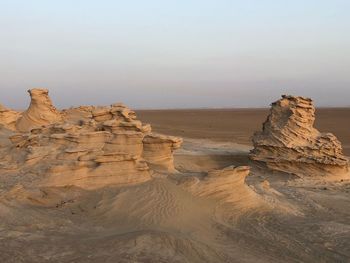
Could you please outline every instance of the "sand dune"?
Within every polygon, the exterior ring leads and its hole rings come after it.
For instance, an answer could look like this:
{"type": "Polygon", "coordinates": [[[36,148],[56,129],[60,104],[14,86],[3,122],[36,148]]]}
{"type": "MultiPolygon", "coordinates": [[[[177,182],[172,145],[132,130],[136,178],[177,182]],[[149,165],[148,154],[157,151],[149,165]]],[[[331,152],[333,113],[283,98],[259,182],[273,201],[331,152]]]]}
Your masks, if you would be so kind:
{"type": "MultiPolygon", "coordinates": [[[[1,262],[347,262],[350,257],[350,204],[350,179],[346,177],[331,181],[324,176],[303,176],[290,170],[271,169],[249,158],[252,146],[238,143],[233,140],[183,139],[151,133],[151,126],[143,123],[137,119],[135,113],[122,104],[114,104],[107,107],[83,106],[60,111],[55,108],[55,116],[31,114],[31,110],[18,112],[4,108],[1,112],[0,145],[0,246],[1,262]]],[[[219,129],[220,125],[211,130],[221,134],[230,132],[219,129]]],[[[267,129],[268,136],[273,136],[275,131],[267,129]]],[[[326,144],[332,146],[337,154],[337,144],[326,144]]],[[[293,155],[289,155],[291,160],[290,165],[294,165],[293,155]]],[[[34,91],[43,95],[47,103],[45,92],[34,91]]],[[[217,123],[226,121],[216,117],[217,123]]]]}

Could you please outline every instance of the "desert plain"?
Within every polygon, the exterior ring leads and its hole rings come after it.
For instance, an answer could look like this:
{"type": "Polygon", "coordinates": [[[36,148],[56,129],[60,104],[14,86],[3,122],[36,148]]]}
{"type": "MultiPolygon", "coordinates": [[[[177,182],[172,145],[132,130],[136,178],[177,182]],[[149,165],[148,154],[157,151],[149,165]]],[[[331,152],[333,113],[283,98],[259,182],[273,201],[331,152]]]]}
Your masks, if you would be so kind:
{"type": "MultiPolygon", "coordinates": [[[[222,142],[234,142],[247,145],[252,145],[252,137],[255,131],[260,129],[268,114],[270,108],[245,108],[223,109],[173,109],[151,110],[136,110],[138,117],[146,122],[151,123],[154,130],[163,133],[187,138],[200,139],[205,139],[222,142]]],[[[315,126],[318,130],[331,132],[335,134],[342,143],[344,153],[350,157],[350,108],[324,108],[316,108],[316,115],[315,126]]]]}
{"type": "Polygon", "coordinates": [[[31,105],[25,112],[19,112],[5,108],[1,108],[2,119],[0,147],[0,262],[350,262],[350,179],[348,169],[348,157],[350,153],[350,108],[318,108],[315,115],[311,100],[299,97],[284,97],[276,102],[271,109],[139,110],[135,113],[122,104],[100,107],[88,106],[59,110],[54,107],[46,90],[30,90],[31,105]]]}

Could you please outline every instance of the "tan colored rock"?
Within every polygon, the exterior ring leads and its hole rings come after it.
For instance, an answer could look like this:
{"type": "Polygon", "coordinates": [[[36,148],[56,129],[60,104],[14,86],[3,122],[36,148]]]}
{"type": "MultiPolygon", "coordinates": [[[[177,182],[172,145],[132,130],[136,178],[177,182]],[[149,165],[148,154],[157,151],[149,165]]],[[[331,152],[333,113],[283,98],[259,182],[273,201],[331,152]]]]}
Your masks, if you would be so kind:
{"type": "Polygon", "coordinates": [[[148,163],[149,163],[150,167],[161,171],[170,172],[175,172],[173,154],[174,151],[180,147],[183,141],[181,138],[153,133],[147,134],[143,140],[144,151],[143,152],[143,156],[148,163]]]}
{"type": "Polygon", "coordinates": [[[300,97],[287,96],[283,95],[281,99],[273,103],[268,117],[263,126],[262,131],[255,133],[253,138],[254,148],[249,155],[251,159],[265,163],[269,168],[302,176],[325,175],[348,173],[348,159],[343,155],[341,144],[333,134],[329,133],[321,133],[313,127],[315,119],[315,109],[311,99],[300,97]]]}
{"type": "Polygon", "coordinates": [[[9,157],[8,163],[16,165],[15,173],[25,173],[29,170],[31,174],[37,174],[33,181],[38,180],[37,184],[43,186],[55,186],[74,185],[88,189],[103,187],[111,185],[119,185],[140,183],[151,179],[147,164],[142,158],[142,144],[143,134],[136,134],[129,132],[122,134],[115,134],[105,131],[90,130],[90,126],[84,127],[73,127],[65,125],[59,128],[59,125],[54,124],[41,128],[37,128],[28,133],[20,133],[11,136],[12,145],[5,153],[9,157]],[[63,128],[69,128],[66,133],[63,128]]]}
{"type": "Polygon", "coordinates": [[[88,189],[94,189],[107,186],[135,184],[144,182],[150,180],[149,168],[146,163],[146,162],[139,158],[127,154],[113,153],[106,154],[101,151],[94,156],[93,154],[89,156],[89,159],[79,158],[79,160],[74,162],[64,162],[60,165],[52,166],[48,172],[51,175],[47,179],[41,182],[41,185],[50,186],[58,186],[73,185],[88,189]]]}
{"type": "Polygon", "coordinates": [[[26,175],[28,180],[42,186],[58,186],[73,185],[88,189],[103,187],[111,185],[120,185],[141,183],[151,179],[149,164],[155,169],[174,171],[173,156],[173,151],[179,147],[182,140],[174,137],[150,134],[151,128],[149,124],[144,124],[136,118],[135,113],[122,104],[114,104],[108,107],[81,106],[76,108],[71,108],[60,112],[56,110],[49,99],[47,90],[36,89],[28,91],[31,95],[31,105],[16,122],[17,133],[11,132],[7,138],[7,142],[0,152],[0,172],[12,174],[14,179],[21,178],[15,175],[22,174],[26,175]],[[146,163],[144,157],[148,158],[146,163]]]}
{"type": "Polygon", "coordinates": [[[143,153],[143,142],[144,134],[141,132],[127,131],[123,131],[121,132],[117,132],[113,133],[113,137],[104,144],[103,150],[108,153],[109,152],[116,152],[130,154],[141,157],[143,153]]]}
{"type": "Polygon", "coordinates": [[[6,128],[11,130],[15,130],[16,128],[15,129],[17,119],[19,118],[21,113],[7,108],[0,104],[0,124],[1,124],[6,128]]]}
{"type": "Polygon", "coordinates": [[[16,125],[16,129],[21,132],[27,132],[34,128],[62,121],[62,117],[60,112],[54,107],[48,95],[48,90],[44,89],[32,89],[28,91],[31,98],[30,106],[26,111],[22,113],[21,117],[17,120],[16,125]]]}

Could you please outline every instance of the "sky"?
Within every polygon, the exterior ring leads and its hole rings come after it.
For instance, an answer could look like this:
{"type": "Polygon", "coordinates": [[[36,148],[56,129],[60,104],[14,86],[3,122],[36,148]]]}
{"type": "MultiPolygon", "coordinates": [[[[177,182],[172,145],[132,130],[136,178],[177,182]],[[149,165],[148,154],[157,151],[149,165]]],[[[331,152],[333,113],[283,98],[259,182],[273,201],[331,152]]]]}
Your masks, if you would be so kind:
{"type": "Polygon", "coordinates": [[[77,105],[103,105],[121,101],[133,108],[207,108],[266,107],[283,94],[299,95],[313,98],[317,106],[350,106],[350,0],[344,0],[146,0],[62,0],[58,1],[38,0],[0,0],[0,103],[11,108],[26,108],[29,102],[28,89],[38,87],[47,88],[56,106],[62,108],[77,105]]]}

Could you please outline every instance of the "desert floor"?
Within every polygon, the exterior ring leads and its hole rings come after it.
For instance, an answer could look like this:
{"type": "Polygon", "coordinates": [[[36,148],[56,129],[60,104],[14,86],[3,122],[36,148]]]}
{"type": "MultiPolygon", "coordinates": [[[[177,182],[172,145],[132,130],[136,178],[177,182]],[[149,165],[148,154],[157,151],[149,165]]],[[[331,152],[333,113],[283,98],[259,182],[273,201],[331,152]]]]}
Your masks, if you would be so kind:
{"type": "MultiPolygon", "coordinates": [[[[184,137],[184,146],[175,153],[175,164],[179,174],[154,173],[152,180],[142,184],[127,186],[114,186],[91,191],[72,186],[62,187],[31,187],[24,183],[8,190],[4,185],[13,179],[0,176],[0,262],[174,262],[350,262],[350,180],[344,179],[334,181],[296,178],[286,174],[268,171],[249,161],[248,154],[251,147],[250,138],[254,131],[259,129],[267,114],[267,109],[255,110],[187,110],[137,111],[140,120],[151,123],[155,131],[184,137]],[[217,192],[207,189],[203,196],[190,194],[182,184],[184,178],[200,178],[213,169],[221,169],[231,165],[251,165],[251,173],[246,179],[246,184],[229,180],[218,186],[217,192]]],[[[317,113],[317,128],[335,133],[345,146],[346,154],[350,155],[349,121],[350,109],[319,109],[317,113]]]]}
{"type": "MultiPolygon", "coordinates": [[[[260,130],[268,114],[269,109],[216,109],[184,110],[141,110],[137,111],[138,117],[145,122],[151,123],[154,131],[184,137],[198,139],[207,139],[224,142],[226,141],[244,144],[251,145],[251,137],[255,131],[260,130]]],[[[322,132],[329,132],[334,133],[341,142],[343,146],[344,153],[349,156],[350,154],[350,108],[320,108],[316,110],[316,120],[315,127],[322,132]]]]}

